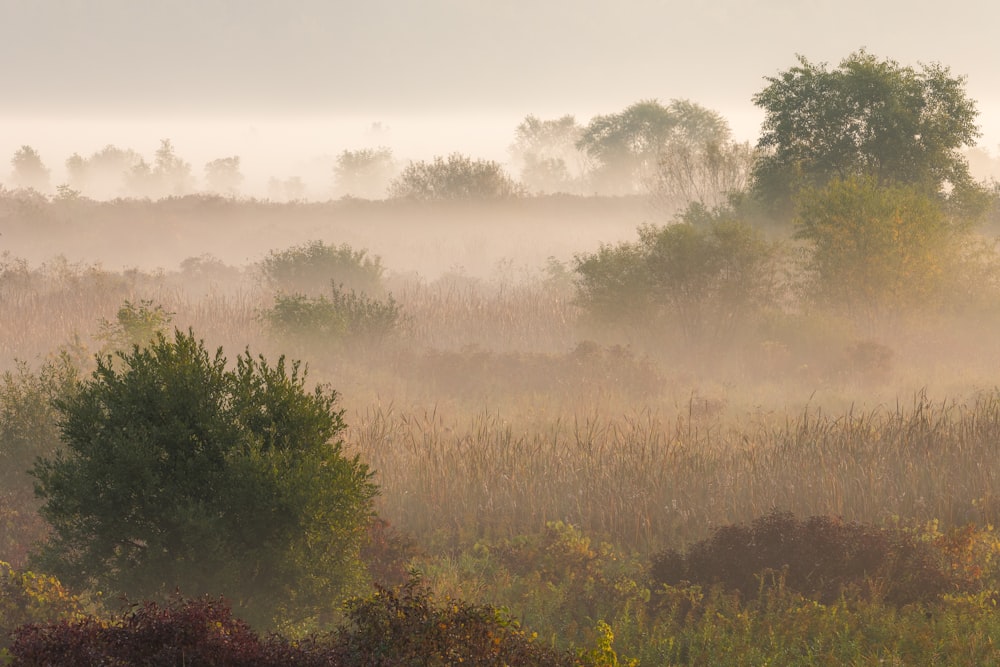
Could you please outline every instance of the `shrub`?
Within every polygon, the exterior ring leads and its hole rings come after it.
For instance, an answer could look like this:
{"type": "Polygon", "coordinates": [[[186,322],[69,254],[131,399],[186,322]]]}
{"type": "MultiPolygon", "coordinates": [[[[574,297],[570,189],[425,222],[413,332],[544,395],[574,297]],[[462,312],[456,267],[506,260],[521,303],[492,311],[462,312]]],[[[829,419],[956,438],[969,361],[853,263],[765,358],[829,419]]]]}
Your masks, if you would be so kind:
{"type": "Polygon", "coordinates": [[[800,522],[792,514],[775,511],[756,520],[750,525],[732,525],[721,527],[709,538],[693,545],[685,555],[669,548],[653,557],[651,572],[655,587],[678,584],[683,581],[705,586],[720,584],[727,590],[738,591],[744,599],[755,599],[761,589],[761,575],[767,571],[780,572],[788,589],[829,604],[845,593],[865,597],[876,597],[895,605],[929,601],[955,589],[958,582],[944,553],[932,544],[904,531],[842,522],[834,518],[818,516],[800,522]]]}
{"type": "Polygon", "coordinates": [[[438,156],[431,162],[411,162],[389,186],[390,197],[429,201],[436,200],[489,200],[514,198],[523,195],[523,188],[507,175],[499,163],[486,160],[474,160],[458,153],[454,153],[445,158],[438,156]]]}
{"type": "Polygon", "coordinates": [[[403,318],[400,306],[390,294],[385,299],[377,299],[362,293],[344,290],[342,286],[331,285],[330,296],[311,297],[300,294],[291,295],[277,294],[273,308],[264,313],[264,318],[273,332],[283,337],[333,340],[347,340],[371,342],[381,342],[396,330],[403,318]]]}
{"type": "Polygon", "coordinates": [[[266,284],[272,289],[288,294],[318,295],[332,282],[351,290],[373,294],[377,294],[381,289],[383,270],[380,257],[370,257],[365,250],[355,250],[346,244],[337,246],[314,240],[302,245],[279,251],[273,251],[260,263],[260,269],[266,284]]]}
{"type": "Polygon", "coordinates": [[[178,587],[191,594],[222,593],[233,598],[243,617],[261,628],[325,617],[363,573],[357,554],[371,515],[375,487],[365,463],[342,455],[343,413],[334,409],[338,394],[324,385],[308,393],[298,362],[287,367],[283,356],[274,366],[245,352],[230,370],[220,348],[213,356],[193,334],[176,331],[172,341],[159,333],[149,346],[97,359],[97,368],[77,392],[56,401],[65,449],[38,462],[34,469],[44,517],[55,533],[39,555],[39,561],[68,584],[149,599],[163,598],[178,587]]]}
{"type": "Polygon", "coordinates": [[[429,665],[465,663],[484,666],[494,665],[553,666],[582,664],[575,657],[540,645],[529,635],[505,611],[486,605],[475,605],[448,599],[437,602],[430,592],[412,580],[394,591],[379,587],[374,595],[348,603],[349,626],[338,631],[337,642],[340,665],[369,667],[407,665],[429,665]]]}
{"type": "Polygon", "coordinates": [[[304,666],[336,665],[330,645],[311,640],[291,642],[275,635],[262,639],[244,622],[233,617],[229,605],[222,599],[203,598],[188,600],[176,597],[164,605],[148,602],[135,606],[110,623],[92,617],[47,624],[28,624],[17,629],[11,651],[14,665],[147,665],[151,666],[224,665],[231,667],[304,666]]]}
{"type": "Polygon", "coordinates": [[[16,628],[24,624],[53,622],[58,620],[75,618],[81,614],[81,604],[78,598],[70,594],[54,577],[29,571],[17,571],[9,564],[0,560],[0,649],[9,646],[9,637],[16,628]]]}

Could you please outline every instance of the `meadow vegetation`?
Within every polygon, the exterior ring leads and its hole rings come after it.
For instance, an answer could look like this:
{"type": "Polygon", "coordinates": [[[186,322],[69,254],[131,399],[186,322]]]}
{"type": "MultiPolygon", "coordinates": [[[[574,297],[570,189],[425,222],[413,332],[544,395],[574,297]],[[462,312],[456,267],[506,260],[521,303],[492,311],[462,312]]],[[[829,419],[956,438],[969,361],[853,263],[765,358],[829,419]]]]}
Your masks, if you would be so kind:
{"type": "MultiPolygon", "coordinates": [[[[0,664],[46,664],[87,656],[139,664],[585,664],[990,664],[998,661],[1000,574],[1000,398],[995,375],[1000,363],[1000,261],[989,213],[996,210],[996,188],[971,182],[942,141],[907,154],[928,164],[895,178],[878,141],[820,156],[794,153],[798,119],[784,94],[823,76],[853,110],[854,74],[886,78],[915,98],[929,80],[939,95],[956,94],[940,67],[917,72],[860,52],[833,70],[802,61],[757,97],[769,115],[763,159],[722,180],[747,186],[720,199],[717,187],[668,216],[637,205],[657,197],[525,196],[489,163],[474,172],[498,190],[480,200],[441,201],[415,190],[392,201],[313,204],[193,197],[97,202],[20,190],[0,192],[13,240],[54,232],[173,238],[205,226],[209,238],[257,232],[257,260],[234,263],[199,254],[157,272],[3,255],[0,269],[0,664]],[[519,272],[506,263],[474,276],[453,267],[429,276],[401,269],[359,240],[398,235],[419,255],[422,224],[447,213],[450,237],[483,249],[527,219],[640,211],[632,236],[600,238],[519,272]]],[[[731,153],[737,167],[749,158],[730,138],[723,120],[696,105],[646,101],[581,128],[571,116],[548,122],[529,116],[517,132],[518,157],[534,183],[580,184],[580,154],[599,162],[601,179],[629,192],[623,174],[677,173],[687,159],[731,153]],[[662,144],[687,151],[666,164],[645,135],[660,128],[662,144]]],[[[459,157],[409,167],[401,180],[443,178],[463,164],[459,157]]],[[[562,236],[590,239],[560,219],[562,236]]],[[[390,155],[344,155],[366,163],[390,155]]],[[[960,114],[958,139],[971,130],[960,114]]]]}

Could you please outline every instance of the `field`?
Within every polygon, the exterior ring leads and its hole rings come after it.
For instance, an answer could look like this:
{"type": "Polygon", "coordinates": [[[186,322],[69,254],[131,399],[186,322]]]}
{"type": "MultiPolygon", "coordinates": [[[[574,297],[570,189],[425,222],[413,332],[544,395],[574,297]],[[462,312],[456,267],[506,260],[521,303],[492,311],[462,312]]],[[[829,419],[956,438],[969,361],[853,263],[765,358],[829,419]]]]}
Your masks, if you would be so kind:
{"type": "MultiPolygon", "coordinates": [[[[882,664],[983,664],[1000,660],[993,647],[1000,542],[991,529],[1000,519],[1000,396],[994,386],[1000,354],[996,284],[984,279],[955,293],[948,306],[860,329],[834,314],[804,307],[788,284],[779,308],[723,344],[692,347],[671,328],[602,327],[587,317],[574,292],[573,257],[634,236],[636,227],[661,215],[637,198],[541,198],[499,206],[350,202],[284,205],[194,197],[156,202],[35,202],[6,198],[0,269],[0,359],[8,385],[60,354],[88,370],[123,302],[156,304],[170,315],[170,326],[193,330],[209,347],[302,359],[313,381],[331,383],[345,412],[347,449],[372,465],[380,492],[376,507],[399,557],[385,561],[388,580],[413,567],[437,595],[504,606],[552,646],[582,650],[601,642],[600,620],[617,634],[616,653],[650,664],[882,664]],[[892,530],[935,548],[950,576],[941,595],[894,604],[878,591],[878,571],[832,600],[818,601],[785,582],[780,565],[753,595],[690,582],[657,590],[648,573],[657,553],[683,552],[731,524],[749,525],[776,511],[892,530]],[[381,294],[397,301],[402,317],[384,336],[279,335],[266,318],[276,299],[259,266],[265,255],[313,240],[365,249],[385,266],[381,294]]],[[[28,541],[42,533],[28,501],[7,511],[0,559],[24,567],[28,541]]]]}

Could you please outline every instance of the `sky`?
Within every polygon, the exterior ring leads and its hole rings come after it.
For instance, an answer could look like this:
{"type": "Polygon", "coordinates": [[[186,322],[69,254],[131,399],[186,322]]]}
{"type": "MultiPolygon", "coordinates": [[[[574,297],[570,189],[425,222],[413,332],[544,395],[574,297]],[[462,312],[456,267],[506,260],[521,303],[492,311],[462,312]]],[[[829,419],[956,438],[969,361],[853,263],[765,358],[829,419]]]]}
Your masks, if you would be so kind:
{"type": "Polygon", "coordinates": [[[617,112],[637,100],[687,98],[724,114],[738,139],[755,140],[762,116],[751,100],[770,77],[795,64],[796,54],[833,65],[858,48],[906,64],[939,62],[967,79],[967,93],[980,104],[983,145],[994,150],[1000,145],[1000,87],[998,83],[1000,3],[972,0],[950,2],[855,0],[718,0],[712,2],[641,0],[0,0],[0,83],[0,159],[23,144],[34,145],[48,162],[58,166],[74,150],[85,154],[113,142],[151,155],[162,138],[172,138],[180,154],[194,161],[231,154],[272,151],[271,165],[288,171],[363,144],[392,143],[399,156],[424,157],[456,151],[502,160],[517,123],[529,113],[548,118],[573,113],[583,124],[595,114],[617,112]]]}

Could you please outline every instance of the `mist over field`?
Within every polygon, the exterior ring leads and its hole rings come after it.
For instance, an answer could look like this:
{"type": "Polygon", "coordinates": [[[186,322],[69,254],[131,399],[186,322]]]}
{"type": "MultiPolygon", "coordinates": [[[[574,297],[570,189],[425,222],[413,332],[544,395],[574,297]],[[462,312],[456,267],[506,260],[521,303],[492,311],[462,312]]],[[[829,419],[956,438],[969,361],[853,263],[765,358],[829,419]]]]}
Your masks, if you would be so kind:
{"type": "Polygon", "coordinates": [[[58,664],[67,657],[119,664],[403,664],[617,665],[704,664],[995,664],[1000,662],[1000,497],[1000,100],[996,88],[998,7],[981,1],[923,8],[909,3],[729,1],[681,6],[656,0],[472,3],[450,0],[276,3],[7,0],[0,3],[0,55],[6,66],[0,118],[0,665],[58,664]]]}

